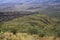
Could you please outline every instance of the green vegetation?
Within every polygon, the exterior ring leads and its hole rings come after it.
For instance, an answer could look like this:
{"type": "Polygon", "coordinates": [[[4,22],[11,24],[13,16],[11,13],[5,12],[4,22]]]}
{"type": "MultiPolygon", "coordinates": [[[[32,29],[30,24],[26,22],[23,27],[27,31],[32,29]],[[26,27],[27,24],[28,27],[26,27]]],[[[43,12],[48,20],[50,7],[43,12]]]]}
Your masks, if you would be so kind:
{"type": "Polygon", "coordinates": [[[60,36],[60,25],[59,21],[53,18],[51,18],[46,15],[39,14],[35,14],[33,15],[25,16],[14,19],[10,21],[5,22],[1,22],[0,25],[1,25],[0,28],[0,33],[8,32],[12,32],[13,34],[20,33],[27,33],[33,35],[31,34],[36,34],[40,36],[40,37],[49,36],[60,36]]]}

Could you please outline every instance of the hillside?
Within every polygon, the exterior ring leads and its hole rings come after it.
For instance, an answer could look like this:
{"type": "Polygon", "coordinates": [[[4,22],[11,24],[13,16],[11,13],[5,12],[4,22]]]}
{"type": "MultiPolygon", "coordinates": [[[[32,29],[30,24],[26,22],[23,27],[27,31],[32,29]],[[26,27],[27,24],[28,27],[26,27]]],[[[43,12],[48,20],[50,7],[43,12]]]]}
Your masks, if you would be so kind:
{"type": "Polygon", "coordinates": [[[0,19],[1,23],[3,21],[8,21],[13,19],[16,18],[24,16],[36,14],[36,12],[32,12],[26,11],[14,11],[12,12],[0,12],[0,19]]]}
{"type": "MultiPolygon", "coordinates": [[[[45,29],[46,27],[46,29],[50,28],[48,29],[53,29],[57,24],[56,19],[51,18],[45,15],[38,14],[34,14],[34,15],[25,16],[14,19],[6,22],[1,22],[1,29],[3,32],[8,31],[12,31],[21,32],[25,32],[29,31],[27,32],[31,31],[28,29],[34,28],[35,30],[35,28],[39,28],[40,31],[42,29],[40,28],[45,29]]],[[[38,29],[36,29],[36,30],[37,30],[38,29]]]]}
{"type": "MultiPolygon", "coordinates": [[[[48,17],[47,15],[37,14],[33,14],[35,15],[29,15],[16,18],[12,19],[13,20],[2,22],[4,21],[0,22],[0,34],[2,34],[6,32],[9,32],[7,33],[12,32],[14,34],[12,35],[16,35],[18,33],[26,33],[31,36],[32,35],[36,34],[37,36],[38,34],[38,37],[50,36],[54,36],[59,37],[60,35],[60,23],[57,19],[48,17]]],[[[6,34],[5,38],[7,36],[6,34]]],[[[16,36],[14,36],[14,37],[15,37],[16,36]]]]}
{"type": "Polygon", "coordinates": [[[38,11],[34,12],[26,11],[19,11],[7,12],[0,12],[0,21],[8,21],[13,19],[19,17],[30,15],[38,14],[42,14],[47,15],[54,18],[59,19],[60,19],[59,16],[60,18],[60,12],[51,10],[45,9],[47,10],[38,11]]]}
{"type": "Polygon", "coordinates": [[[47,15],[51,17],[53,17],[58,19],[60,19],[60,10],[59,9],[58,10],[57,9],[50,9],[49,8],[45,10],[42,11],[39,11],[39,12],[47,15]],[[59,10],[59,11],[58,11],[59,10]]]}

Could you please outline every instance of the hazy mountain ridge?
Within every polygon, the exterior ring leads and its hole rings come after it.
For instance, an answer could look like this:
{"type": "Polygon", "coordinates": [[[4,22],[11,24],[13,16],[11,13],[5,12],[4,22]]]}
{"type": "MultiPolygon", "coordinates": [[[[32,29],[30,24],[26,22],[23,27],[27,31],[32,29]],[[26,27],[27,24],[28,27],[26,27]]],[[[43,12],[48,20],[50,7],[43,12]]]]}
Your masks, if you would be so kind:
{"type": "MultiPolygon", "coordinates": [[[[47,14],[53,17],[59,18],[60,17],[60,0],[44,0],[44,1],[43,0],[21,0],[20,2],[19,0],[15,0],[15,1],[14,0],[12,1],[12,0],[9,0],[9,1],[7,0],[4,1],[4,0],[2,0],[0,1],[0,12],[13,12],[13,11],[31,11],[31,12],[35,12],[36,11],[38,13],[39,12],[43,14],[47,14]],[[1,2],[2,1],[2,2],[1,2]],[[6,1],[7,1],[7,2],[6,1]],[[18,1],[19,1],[19,2],[18,1]],[[11,2],[11,3],[10,2],[11,2]]],[[[10,14],[14,14],[15,12],[10,14]]],[[[27,13],[27,12],[26,13],[27,13]]],[[[9,13],[8,13],[9,14],[9,13]]],[[[23,14],[23,13],[22,14],[23,14]]]]}
{"type": "MultiPolygon", "coordinates": [[[[59,0],[44,0],[44,1],[43,0],[20,0],[20,1],[19,0],[15,0],[15,1],[14,0],[12,1],[12,0],[9,0],[9,1],[8,0],[4,1],[4,0],[2,0],[2,2],[0,1],[1,3],[0,3],[0,11],[27,11],[27,10],[31,11],[31,10],[33,11],[43,10],[47,8],[53,7],[52,6],[56,8],[58,7],[55,7],[56,6],[60,4],[60,1],[59,0]],[[38,9],[37,6],[38,6],[38,9]],[[42,8],[41,8],[42,5],[42,8]],[[41,5],[39,6],[39,5],[41,5]],[[54,6],[54,5],[56,5],[54,6]],[[32,8],[30,9],[30,8],[32,8]],[[11,3],[10,2],[11,2],[11,3]],[[35,5],[35,6],[34,6],[35,5]],[[32,10],[33,9],[33,10],[32,10]]],[[[59,7],[60,8],[60,6],[59,7]]],[[[52,9],[52,8],[51,8],[52,9]]]]}

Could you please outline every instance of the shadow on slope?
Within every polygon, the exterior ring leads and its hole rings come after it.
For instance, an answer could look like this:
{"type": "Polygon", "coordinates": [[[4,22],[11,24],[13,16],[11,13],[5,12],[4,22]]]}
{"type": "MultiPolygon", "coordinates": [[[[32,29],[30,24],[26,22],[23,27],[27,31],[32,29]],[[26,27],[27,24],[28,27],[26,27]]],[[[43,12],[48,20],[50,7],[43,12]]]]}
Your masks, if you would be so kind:
{"type": "Polygon", "coordinates": [[[1,23],[3,21],[8,21],[13,19],[16,18],[29,15],[36,14],[36,12],[30,12],[23,11],[19,12],[0,12],[0,19],[1,23]]]}

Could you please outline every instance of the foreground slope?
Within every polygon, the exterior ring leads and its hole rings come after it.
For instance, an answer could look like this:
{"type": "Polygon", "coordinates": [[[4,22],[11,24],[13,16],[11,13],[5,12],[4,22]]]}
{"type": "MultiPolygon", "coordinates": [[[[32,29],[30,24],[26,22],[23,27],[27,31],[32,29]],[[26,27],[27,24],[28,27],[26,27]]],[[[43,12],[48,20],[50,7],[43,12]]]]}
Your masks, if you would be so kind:
{"type": "MultiPolygon", "coordinates": [[[[40,40],[39,38],[42,37],[43,37],[42,40],[45,40],[44,38],[45,36],[54,36],[54,38],[50,40],[52,40],[55,39],[55,37],[60,37],[60,22],[57,20],[53,18],[48,17],[47,15],[42,15],[42,14],[34,14],[34,15],[23,16],[18,18],[15,18],[15,19],[9,21],[6,21],[6,22],[0,22],[0,38],[1,40],[5,40],[6,39],[7,40],[8,39],[8,40],[24,40],[27,39],[27,40],[30,39],[30,40],[35,40],[35,37],[32,36],[32,33],[34,35],[36,34],[37,39],[36,40],[40,40]],[[27,37],[25,38],[25,34],[24,33],[28,33],[26,34],[27,37]],[[5,33],[6,31],[7,33],[5,33]],[[19,39],[21,37],[21,39],[19,39]],[[23,35],[21,36],[21,35],[23,35]],[[24,36],[22,37],[22,36],[24,36]],[[11,32],[12,32],[12,33],[11,32]],[[22,34],[21,34],[22,33],[22,34]],[[9,36],[10,35],[10,36],[9,36]],[[18,36],[17,35],[18,35],[18,36]],[[12,38],[11,38],[12,37],[12,38]],[[2,39],[1,38],[2,38],[2,39]],[[13,39],[14,38],[14,39],[13,39]],[[32,38],[32,39],[31,39],[32,38]]],[[[48,40],[47,38],[46,40],[48,40]]],[[[52,37],[49,37],[52,38],[52,37]]],[[[48,37],[47,37],[48,38],[48,37]]]]}
{"type": "MultiPolygon", "coordinates": [[[[25,16],[14,19],[10,21],[4,22],[1,23],[1,28],[0,26],[1,29],[0,30],[4,32],[8,31],[13,32],[26,32],[24,33],[28,32],[27,33],[35,34],[39,33],[40,34],[39,32],[41,32],[41,30],[45,32],[44,33],[46,32],[43,30],[50,30],[54,29],[57,24],[57,20],[49,17],[45,15],[38,14],[34,14],[34,15],[25,16]],[[37,32],[37,30],[38,30],[38,31],[37,32]]],[[[52,32],[53,32],[53,31],[52,30],[52,32]]],[[[42,33],[43,33],[43,32],[42,31],[42,33]]]]}

